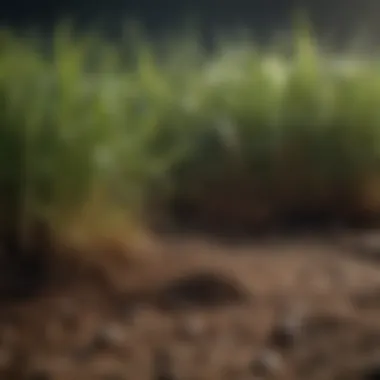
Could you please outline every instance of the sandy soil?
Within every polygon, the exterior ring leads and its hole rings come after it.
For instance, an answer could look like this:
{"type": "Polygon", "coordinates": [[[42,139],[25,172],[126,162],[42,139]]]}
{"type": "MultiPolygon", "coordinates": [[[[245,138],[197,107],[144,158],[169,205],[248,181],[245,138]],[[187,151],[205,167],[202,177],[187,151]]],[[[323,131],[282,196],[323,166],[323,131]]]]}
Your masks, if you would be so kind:
{"type": "Polygon", "coordinates": [[[350,251],[351,243],[338,247],[334,244],[311,239],[276,240],[227,244],[201,238],[165,239],[160,246],[160,255],[138,266],[119,270],[117,286],[107,286],[95,276],[79,275],[55,282],[39,296],[13,304],[1,305],[0,322],[0,379],[101,380],[139,380],[285,379],[325,380],[380,379],[380,261],[350,251]]]}

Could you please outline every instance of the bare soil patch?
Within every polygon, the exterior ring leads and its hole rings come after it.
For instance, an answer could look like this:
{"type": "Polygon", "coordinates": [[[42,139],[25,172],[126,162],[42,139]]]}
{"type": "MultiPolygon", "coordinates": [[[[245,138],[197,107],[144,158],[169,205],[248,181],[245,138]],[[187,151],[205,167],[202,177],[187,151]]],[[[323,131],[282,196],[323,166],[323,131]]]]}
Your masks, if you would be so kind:
{"type": "Polygon", "coordinates": [[[0,304],[0,379],[45,379],[58,380],[191,379],[270,379],[371,380],[380,378],[380,263],[355,255],[351,245],[343,244],[338,245],[318,239],[305,238],[224,244],[210,239],[183,237],[161,241],[159,258],[121,271],[118,267],[116,286],[108,284],[96,274],[83,271],[57,279],[38,296],[11,304],[0,304]]]}

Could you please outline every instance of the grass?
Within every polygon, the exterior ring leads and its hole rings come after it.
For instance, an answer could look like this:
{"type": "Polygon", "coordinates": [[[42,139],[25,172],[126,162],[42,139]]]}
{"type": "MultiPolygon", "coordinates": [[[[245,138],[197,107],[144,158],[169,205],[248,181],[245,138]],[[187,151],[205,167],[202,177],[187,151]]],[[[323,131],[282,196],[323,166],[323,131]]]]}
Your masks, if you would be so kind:
{"type": "Polygon", "coordinates": [[[331,58],[320,49],[306,28],[295,33],[290,57],[275,48],[260,49],[252,44],[232,45],[222,41],[214,53],[205,53],[195,39],[187,38],[158,48],[142,38],[129,39],[113,45],[94,34],[74,36],[66,24],[58,27],[48,50],[40,37],[19,37],[9,29],[0,33],[0,166],[2,225],[22,232],[36,216],[44,216],[59,230],[78,228],[81,223],[100,231],[111,224],[110,219],[134,231],[145,225],[156,211],[165,213],[168,201],[177,197],[183,197],[203,206],[204,213],[213,212],[222,217],[235,217],[244,212],[254,219],[266,204],[274,213],[294,207],[334,207],[341,201],[358,211],[379,213],[380,209],[379,175],[380,139],[380,65],[375,59],[353,60],[359,57],[343,56],[341,62],[331,58]],[[227,208],[232,209],[226,213],[214,211],[227,208]]]}

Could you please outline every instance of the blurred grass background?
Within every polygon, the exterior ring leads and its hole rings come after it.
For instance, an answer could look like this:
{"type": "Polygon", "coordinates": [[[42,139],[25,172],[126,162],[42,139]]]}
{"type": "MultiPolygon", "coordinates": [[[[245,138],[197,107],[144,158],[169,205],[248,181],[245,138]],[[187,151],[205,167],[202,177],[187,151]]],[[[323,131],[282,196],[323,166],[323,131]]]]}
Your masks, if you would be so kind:
{"type": "Polygon", "coordinates": [[[56,231],[81,230],[91,231],[122,230],[126,236],[170,214],[170,205],[176,200],[185,201],[209,223],[231,220],[256,226],[295,210],[322,210],[334,218],[347,214],[380,215],[380,61],[351,54],[334,58],[318,46],[308,27],[298,27],[288,50],[275,45],[262,48],[242,39],[240,43],[221,38],[215,51],[205,53],[193,32],[154,46],[140,33],[129,34],[123,41],[114,44],[93,33],[79,36],[74,34],[67,22],[57,26],[51,49],[36,35],[19,36],[7,29],[0,32],[0,195],[2,232],[18,231],[20,237],[27,232],[36,218],[45,217],[56,231]]]}

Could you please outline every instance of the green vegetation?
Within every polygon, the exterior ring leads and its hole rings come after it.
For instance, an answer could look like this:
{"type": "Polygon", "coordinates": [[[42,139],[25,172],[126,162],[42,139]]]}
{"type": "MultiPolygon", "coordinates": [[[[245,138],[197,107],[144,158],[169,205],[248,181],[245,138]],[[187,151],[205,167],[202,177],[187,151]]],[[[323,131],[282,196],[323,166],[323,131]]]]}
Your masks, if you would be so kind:
{"type": "Polygon", "coordinates": [[[320,51],[309,34],[303,31],[295,36],[291,58],[281,54],[275,49],[262,50],[244,45],[242,49],[221,43],[219,50],[211,54],[203,53],[195,39],[185,39],[158,49],[142,39],[130,39],[123,44],[112,46],[95,35],[72,37],[67,28],[59,27],[51,49],[45,49],[40,38],[23,38],[2,30],[0,37],[0,198],[3,226],[28,226],[29,221],[41,214],[62,226],[70,225],[85,210],[96,208],[103,223],[116,211],[137,225],[144,224],[153,209],[180,195],[217,208],[237,200],[245,211],[255,212],[255,205],[266,203],[278,209],[297,204],[335,204],[337,200],[349,199],[355,207],[369,207],[378,212],[377,182],[380,166],[380,65],[374,60],[363,60],[355,64],[347,57],[348,64],[339,64],[320,51]]]}

